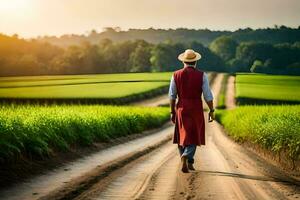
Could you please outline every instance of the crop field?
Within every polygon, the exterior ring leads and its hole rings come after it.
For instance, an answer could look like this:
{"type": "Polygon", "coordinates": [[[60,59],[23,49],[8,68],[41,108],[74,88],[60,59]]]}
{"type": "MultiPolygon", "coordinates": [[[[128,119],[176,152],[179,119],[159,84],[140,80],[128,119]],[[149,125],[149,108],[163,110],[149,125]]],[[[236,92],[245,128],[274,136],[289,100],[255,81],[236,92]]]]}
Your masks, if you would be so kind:
{"type": "Polygon", "coordinates": [[[157,127],[163,124],[169,117],[168,108],[159,107],[155,108],[151,108],[116,106],[76,105],[45,106],[31,105],[15,105],[4,105],[0,106],[0,161],[4,162],[8,160],[13,160],[25,157],[39,156],[37,157],[49,156],[54,150],[66,151],[75,145],[91,145],[94,141],[106,142],[114,138],[140,132],[147,129],[157,127]]]}
{"type": "Polygon", "coordinates": [[[236,77],[236,98],[239,105],[252,104],[296,104],[300,103],[300,94],[299,90],[300,82],[300,76],[290,76],[274,75],[252,74],[238,74],[236,77]]]}
{"type": "Polygon", "coordinates": [[[64,75],[42,76],[30,76],[8,77],[1,77],[0,80],[1,88],[8,87],[16,87],[37,86],[47,85],[49,86],[53,85],[82,84],[94,83],[126,82],[132,82],[137,81],[135,82],[152,81],[169,81],[172,73],[166,72],[162,72],[160,73],[131,73],[109,74],[101,74],[79,75],[64,75]]]}
{"type": "Polygon", "coordinates": [[[290,159],[294,161],[300,158],[300,105],[279,105],[275,106],[268,105],[270,106],[242,106],[230,111],[217,111],[217,119],[222,123],[230,135],[236,140],[241,142],[248,141],[261,145],[265,148],[270,150],[276,153],[282,151],[287,151],[290,159]]]}
{"type": "Polygon", "coordinates": [[[91,83],[87,84],[69,85],[49,86],[27,87],[10,88],[0,89],[0,93],[1,97],[14,98],[118,98],[128,96],[134,94],[140,93],[151,90],[168,85],[168,82],[137,82],[129,83],[103,83],[93,84],[91,83]]]}
{"type": "Polygon", "coordinates": [[[225,109],[226,107],[225,103],[225,99],[226,91],[227,83],[229,76],[228,74],[224,74],[223,81],[222,79],[222,84],[218,99],[218,103],[217,108],[220,109],[225,109]]]}
{"type": "Polygon", "coordinates": [[[4,77],[0,78],[0,99],[74,99],[72,100],[81,99],[97,99],[104,100],[121,99],[127,98],[128,101],[135,99],[140,95],[139,98],[146,94],[150,93],[150,97],[152,93],[165,91],[169,84],[171,73],[130,73],[126,74],[113,74],[91,75],[77,75],[55,76],[43,76],[21,77],[4,77]]]}

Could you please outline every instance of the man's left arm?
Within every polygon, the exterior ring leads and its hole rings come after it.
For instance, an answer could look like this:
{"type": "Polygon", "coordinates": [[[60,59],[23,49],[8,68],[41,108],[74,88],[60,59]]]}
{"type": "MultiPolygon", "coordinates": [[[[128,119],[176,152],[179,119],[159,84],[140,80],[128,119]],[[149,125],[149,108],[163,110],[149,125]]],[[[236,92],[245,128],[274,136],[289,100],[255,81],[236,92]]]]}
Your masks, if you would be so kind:
{"type": "Polygon", "coordinates": [[[173,75],[170,82],[169,92],[170,106],[171,112],[170,110],[171,116],[171,120],[174,124],[175,123],[175,119],[176,113],[175,107],[177,95],[177,91],[175,81],[173,75]]]}

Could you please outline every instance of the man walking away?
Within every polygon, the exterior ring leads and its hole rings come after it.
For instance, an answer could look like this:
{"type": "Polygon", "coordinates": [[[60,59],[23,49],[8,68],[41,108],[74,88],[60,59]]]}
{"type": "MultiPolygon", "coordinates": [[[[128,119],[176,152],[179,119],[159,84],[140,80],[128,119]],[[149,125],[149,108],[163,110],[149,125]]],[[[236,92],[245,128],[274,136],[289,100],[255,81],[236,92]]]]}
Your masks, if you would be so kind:
{"type": "Polygon", "coordinates": [[[181,167],[182,172],[186,173],[190,170],[195,170],[193,166],[194,160],[194,156],[197,146],[205,145],[205,127],[203,107],[201,97],[203,92],[204,99],[210,109],[209,114],[209,122],[214,120],[213,96],[210,89],[207,74],[197,69],[196,68],[197,60],[201,59],[201,55],[193,50],[188,48],[184,53],[181,53],[178,57],[179,60],[183,62],[183,68],[174,72],[170,84],[169,93],[171,112],[171,119],[174,124],[175,122],[175,127],[173,139],[173,143],[178,145],[179,153],[180,153],[182,166],[181,167]],[[178,95],[178,103],[175,102],[178,95]]]}

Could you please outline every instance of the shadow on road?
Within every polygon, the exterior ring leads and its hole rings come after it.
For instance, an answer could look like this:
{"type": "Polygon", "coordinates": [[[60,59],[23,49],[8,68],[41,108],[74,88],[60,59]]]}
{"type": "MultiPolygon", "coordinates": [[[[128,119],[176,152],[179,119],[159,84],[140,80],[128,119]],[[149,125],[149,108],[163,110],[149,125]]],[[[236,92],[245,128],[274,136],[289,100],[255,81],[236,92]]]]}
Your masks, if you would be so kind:
{"type": "Polygon", "coordinates": [[[279,182],[281,182],[290,185],[295,185],[300,186],[300,182],[298,180],[294,179],[291,178],[290,180],[282,178],[275,177],[257,176],[242,174],[238,173],[226,172],[216,171],[200,170],[196,170],[195,173],[202,173],[211,175],[216,176],[227,176],[237,178],[248,179],[262,181],[279,182]]]}

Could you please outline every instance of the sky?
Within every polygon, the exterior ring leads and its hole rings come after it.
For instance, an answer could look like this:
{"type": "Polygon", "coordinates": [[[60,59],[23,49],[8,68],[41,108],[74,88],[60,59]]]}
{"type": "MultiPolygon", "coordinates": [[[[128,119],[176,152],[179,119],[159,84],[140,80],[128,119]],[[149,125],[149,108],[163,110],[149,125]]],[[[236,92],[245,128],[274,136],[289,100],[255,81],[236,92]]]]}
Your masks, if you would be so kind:
{"type": "Polygon", "coordinates": [[[300,26],[300,0],[185,0],[187,1],[179,0],[0,0],[0,33],[11,35],[15,33],[22,37],[27,38],[46,35],[54,35],[59,36],[65,34],[86,34],[93,29],[100,32],[106,27],[121,27],[122,31],[131,28],[139,28],[146,29],[151,27],[167,29],[172,28],[187,28],[202,29],[207,28],[213,30],[234,30],[249,27],[254,28],[274,27],[275,24],[296,27],[300,26]]]}

